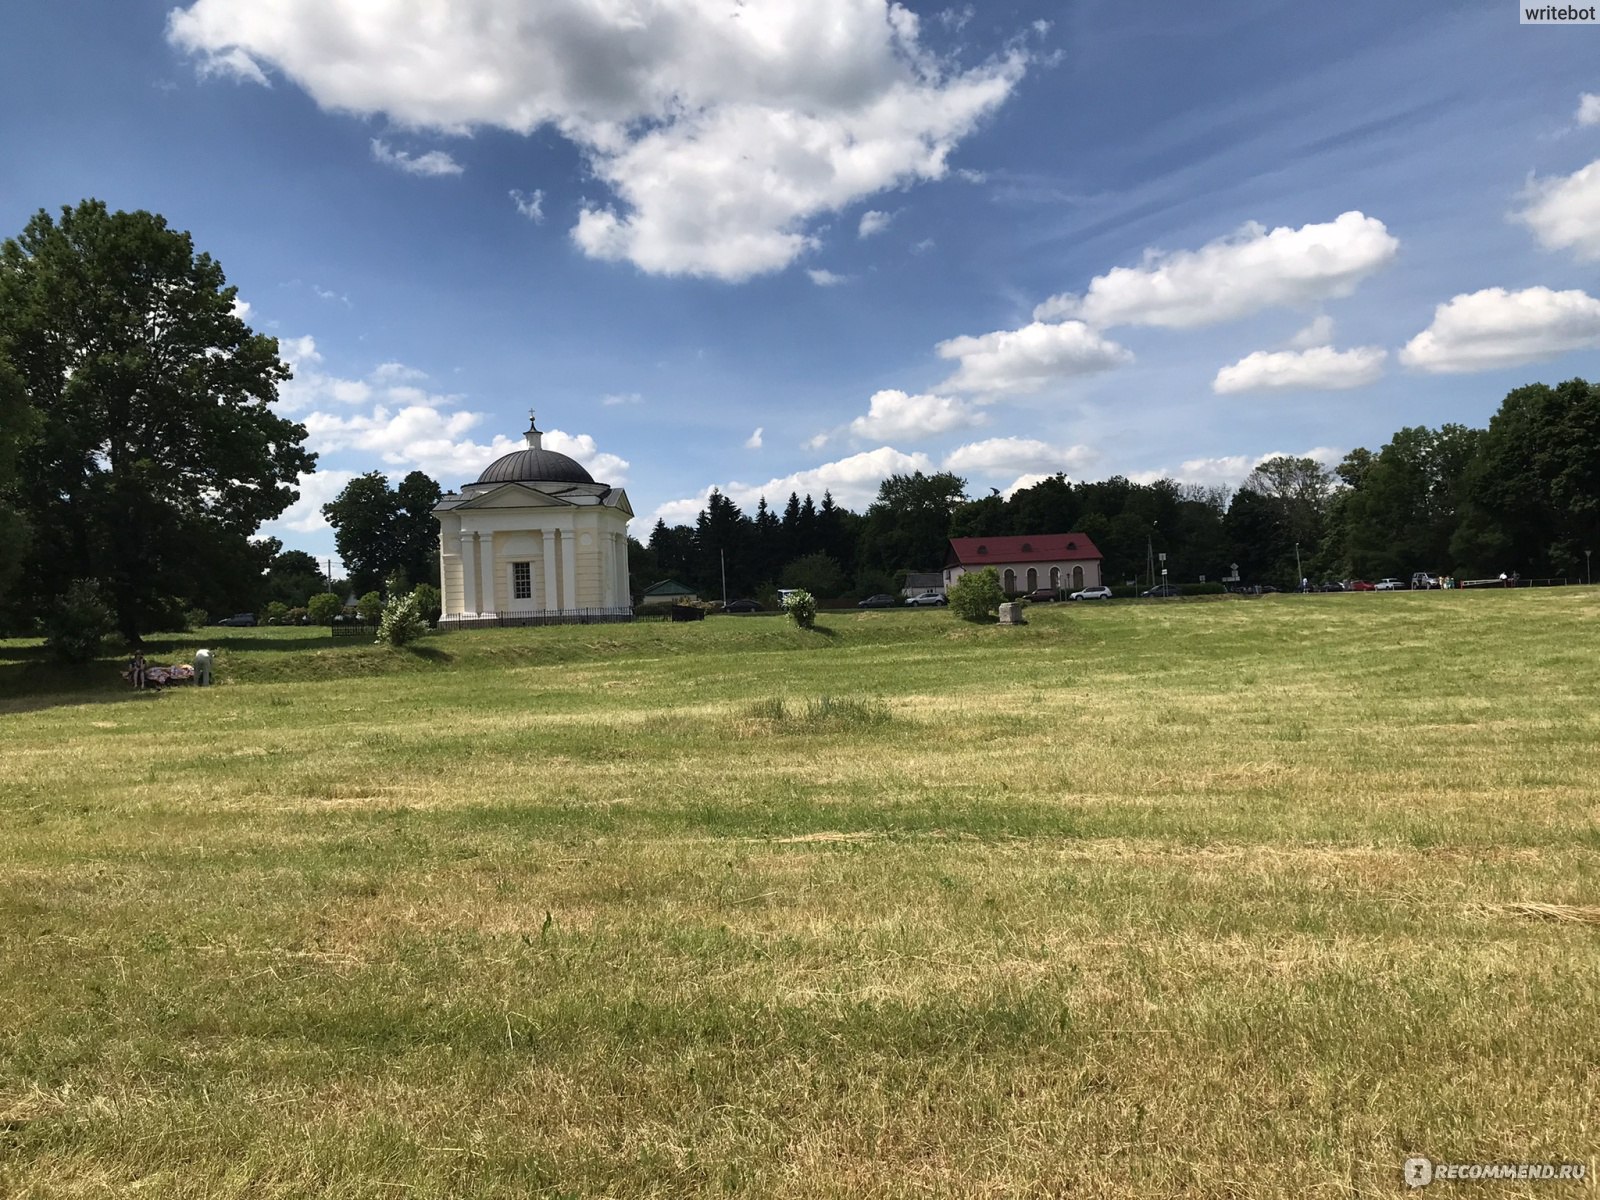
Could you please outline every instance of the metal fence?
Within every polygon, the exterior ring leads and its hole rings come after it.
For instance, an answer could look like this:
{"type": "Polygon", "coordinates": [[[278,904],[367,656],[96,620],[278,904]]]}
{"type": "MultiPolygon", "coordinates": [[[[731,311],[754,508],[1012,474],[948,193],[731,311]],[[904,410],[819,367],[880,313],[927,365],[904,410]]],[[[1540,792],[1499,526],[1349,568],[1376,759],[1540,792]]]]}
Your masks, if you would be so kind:
{"type": "Polygon", "coordinates": [[[631,622],[635,617],[632,607],[608,607],[575,609],[555,611],[539,610],[501,613],[483,616],[470,615],[444,617],[437,622],[437,629],[444,630],[577,624],[598,624],[631,622]]]}

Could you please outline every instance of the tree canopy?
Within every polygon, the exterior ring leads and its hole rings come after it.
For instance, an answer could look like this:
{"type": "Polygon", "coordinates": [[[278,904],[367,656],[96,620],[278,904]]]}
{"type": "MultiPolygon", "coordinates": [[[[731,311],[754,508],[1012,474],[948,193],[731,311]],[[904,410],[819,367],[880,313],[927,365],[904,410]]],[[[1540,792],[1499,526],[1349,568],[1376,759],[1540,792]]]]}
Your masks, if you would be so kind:
{"type": "Polygon", "coordinates": [[[421,471],[412,471],[393,489],[384,473],[372,471],[352,479],[334,500],[323,506],[323,513],[334,528],[336,547],[350,575],[350,585],[357,594],[380,589],[391,575],[399,571],[407,586],[438,581],[438,526],[433,510],[443,495],[438,483],[421,471]]]}
{"type": "Polygon", "coordinates": [[[133,640],[194,604],[220,610],[258,592],[265,556],[248,541],[262,522],[277,516],[297,498],[297,478],[314,466],[304,427],[272,411],[278,385],[290,377],[274,338],[256,334],[245,323],[220,265],[155,213],[109,211],[104,203],[90,199],[53,217],[41,210],[20,235],[0,245],[0,360],[14,372],[41,428],[21,451],[13,501],[34,532],[18,600],[40,612],[76,578],[98,579],[123,635],[133,640]]]}

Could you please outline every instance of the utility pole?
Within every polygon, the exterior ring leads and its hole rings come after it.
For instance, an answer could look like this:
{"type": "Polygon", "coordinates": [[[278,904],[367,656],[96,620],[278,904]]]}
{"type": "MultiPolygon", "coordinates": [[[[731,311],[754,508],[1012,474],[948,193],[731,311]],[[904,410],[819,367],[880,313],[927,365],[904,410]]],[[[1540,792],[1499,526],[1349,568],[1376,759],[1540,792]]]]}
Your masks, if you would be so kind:
{"type": "MultiPolygon", "coordinates": [[[[1301,564],[1300,545],[1296,541],[1295,548],[1297,567],[1297,574],[1301,579],[1303,585],[1305,581],[1301,564]]],[[[1301,591],[1304,590],[1302,585],[1301,591]]]]}
{"type": "Polygon", "coordinates": [[[726,608],[727,602],[726,570],[725,557],[725,550],[719,549],[719,557],[721,565],[722,587],[722,597],[724,609],[726,608]]]}

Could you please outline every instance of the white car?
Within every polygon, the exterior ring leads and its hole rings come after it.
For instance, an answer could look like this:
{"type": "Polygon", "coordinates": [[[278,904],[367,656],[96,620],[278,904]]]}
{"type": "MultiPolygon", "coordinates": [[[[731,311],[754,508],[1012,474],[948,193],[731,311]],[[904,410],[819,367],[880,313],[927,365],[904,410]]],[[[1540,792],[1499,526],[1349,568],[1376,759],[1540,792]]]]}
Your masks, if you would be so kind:
{"type": "Polygon", "coordinates": [[[946,597],[938,592],[929,591],[906,599],[905,604],[909,606],[943,606],[947,604],[946,597]]]}
{"type": "Polygon", "coordinates": [[[1089,600],[1108,600],[1112,598],[1112,592],[1110,588],[1102,585],[1081,590],[1070,595],[1070,600],[1076,601],[1089,600]]]}
{"type": "Polygon", "coordinates": [[[1374,591],[1384,590],[1382,591],[1406,590],[1407,585],[1400,580],[1395,578],[1384,578],[1374,585],[1374,591]]]}

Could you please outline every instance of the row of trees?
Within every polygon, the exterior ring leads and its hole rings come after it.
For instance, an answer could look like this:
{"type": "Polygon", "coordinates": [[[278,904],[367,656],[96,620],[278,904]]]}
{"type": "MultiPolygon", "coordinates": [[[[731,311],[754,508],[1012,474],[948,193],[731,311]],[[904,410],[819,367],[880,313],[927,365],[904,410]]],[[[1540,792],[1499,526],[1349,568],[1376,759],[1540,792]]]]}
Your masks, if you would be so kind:
{"type": "Polygon", "coordinates": [[[1236,566],[1243,581],[1289,585],[1301,579],[1406,577],[1418,570],[1457,575],[1587,578],[1589,551],[1600,543],[1600,385],[1576,379],[1555,386],[1533,384],[1510,392],[1485,430],[1457,424],[1403,428],[1377,451],[1358,447],[1333,469],[1311,458],[1281,456],[1262,462],[1236,490],[1123,478],[1077,483],[1059,474],[1013,494],[967,499],[965,480],[947,473],[888,478],[864,515],[792,494],[780,518],[760,500],[753,518],[715,491],[692,526],[657,523],[646,547],[635,547],[631,566],[638,586],[671,575],[709,595],[733,595],[759,594],[781,585],[832,598],[895,590],[907,570],[938,570],[951,537],[989,537],[1073,531],[1089,534],[1103,553],[1106,580],[1152,582],[1163,554],[1172,581],[1220,580],[1236,566]]]}

